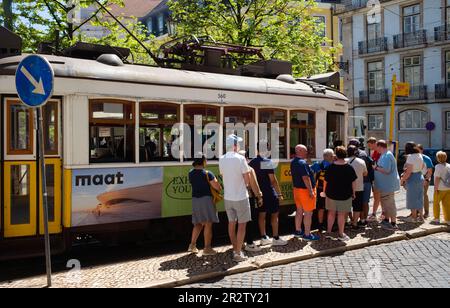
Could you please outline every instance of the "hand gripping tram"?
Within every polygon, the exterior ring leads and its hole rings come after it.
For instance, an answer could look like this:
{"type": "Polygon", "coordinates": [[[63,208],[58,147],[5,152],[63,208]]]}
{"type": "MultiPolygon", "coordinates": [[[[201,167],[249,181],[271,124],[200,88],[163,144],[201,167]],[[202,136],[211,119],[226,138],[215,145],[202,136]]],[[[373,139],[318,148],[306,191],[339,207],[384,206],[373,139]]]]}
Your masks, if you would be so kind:
{"type": "MultiPolygon", "coordinates": [[[[203,127],[211,123],[220,123],[215,146],[221,155],[224,151],[225,124],[232,123],[279,125],[280,134],[279,143],[280,162],[277,169],[277,175],[284,194],[283,211],[288,214],[293,203],[289,161],[293,156],[293,148],[300,143],[308,146],[312,161],[320,158],[324,149],[346,141],[348,110],[348,99],[335,89],[317,83],[311,80],[295,79],[290,75],[289,64],[273,61],[261,61],[236,73],[220,69],[220,64],[211,66],[218,48],[203,49],[210,65],[199,68],[189,64],[176,69],[129,64],[123,60],[128,50],[80,43],[59,55],[42,54],[50,63],[55,73],[54,94],[43,110],[44,124],[44,144],[52,253],[60,253],[69,249],[78,240],[87,238],[102,241],[136,240],[143,238],[162,243],[187,234],[190,229],[191,189],[186,176],[191,167],[189,152],[178,158],[173,157],[171,148],[184,129],[174,130],[174,124],[181,123],[194,130],[194,116],[201,116],[203,127]]],[[[26,55],[20,52],[20,37],[0,27],[0,115],[1,119],[0,166],[0,260],[43,254],[43,215],[40,205],[40,180],[36,148],[36,117],[33,110],[22,105],[15,90],[15,74],[19,63],[26,55]]],[[[208,169],[218,175],[217,160],[209,160],[208,169]]],[[[212,136],[206,131],[199,131],[206,139],[212,136]]],[[[256,140],[245,139],[245,147],[256,140]]],[[[217,227],[225,233],[225,223],[217,227]]]]}

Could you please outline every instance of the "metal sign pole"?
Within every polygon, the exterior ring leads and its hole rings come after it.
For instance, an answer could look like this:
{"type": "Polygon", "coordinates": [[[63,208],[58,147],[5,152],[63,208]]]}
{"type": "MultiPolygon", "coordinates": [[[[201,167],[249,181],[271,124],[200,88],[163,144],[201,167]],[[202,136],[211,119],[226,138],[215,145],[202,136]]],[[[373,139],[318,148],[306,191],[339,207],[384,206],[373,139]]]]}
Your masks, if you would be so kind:
{"type": "Polygon", "coordinates": [[[38,143],[39,153],[40,173],[41,182],[42,200],[42,205],[44,222],[45,242],[46,271],[47,275],[47,286],[50,287],[52,286],[51,275],[51,253],[50,244],[48,210],[48,198],[46,176],[46,172],[44,150],[43,122],[43,118],[42,107],[36,108],[38,123],[37,128],[38,132],[38,143]]]}

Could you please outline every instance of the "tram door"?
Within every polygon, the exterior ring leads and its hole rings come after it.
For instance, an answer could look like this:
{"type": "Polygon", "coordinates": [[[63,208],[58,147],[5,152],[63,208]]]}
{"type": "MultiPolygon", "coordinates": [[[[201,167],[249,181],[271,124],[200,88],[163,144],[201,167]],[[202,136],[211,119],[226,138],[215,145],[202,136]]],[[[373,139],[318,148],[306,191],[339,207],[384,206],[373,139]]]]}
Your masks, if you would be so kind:
{"type": "MultiPolygon", "coordinates": [[[[4,188],[3,212],[4,238],[32,236],[44,234],[42,199],[40,184],[40,174],[39,165],[36,159],[37,155],[36,142],[36,125],[35,110],[25,107],[16,99],[6,98],[4,104],[4,130],[5,134],[4,161],[4,176],[2,181],[4,188]]],[[[49,101],[43,109],[44,125],[44,143],[48,194],[49,216],[49,231],[53,234],[62,232],[61,221],[61,175],[60,136],[60,101],[49,101]]]]}

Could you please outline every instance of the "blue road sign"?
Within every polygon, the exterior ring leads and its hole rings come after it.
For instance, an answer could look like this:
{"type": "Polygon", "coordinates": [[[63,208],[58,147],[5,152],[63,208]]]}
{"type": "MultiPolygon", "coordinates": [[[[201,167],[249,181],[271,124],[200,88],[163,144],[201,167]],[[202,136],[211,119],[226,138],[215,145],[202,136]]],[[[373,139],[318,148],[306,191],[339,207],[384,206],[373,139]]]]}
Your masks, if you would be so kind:
{"type": "Polygon", "coordinates": [[[30,107],[39,107],[44,105],[51,97],[53,93],[54,83],[54,72],[49,62],[44,57],[37,55],[30,55],[23,59],[18,66],[16,73],[16,89],[20,99],[26,105],[30,107]]]}

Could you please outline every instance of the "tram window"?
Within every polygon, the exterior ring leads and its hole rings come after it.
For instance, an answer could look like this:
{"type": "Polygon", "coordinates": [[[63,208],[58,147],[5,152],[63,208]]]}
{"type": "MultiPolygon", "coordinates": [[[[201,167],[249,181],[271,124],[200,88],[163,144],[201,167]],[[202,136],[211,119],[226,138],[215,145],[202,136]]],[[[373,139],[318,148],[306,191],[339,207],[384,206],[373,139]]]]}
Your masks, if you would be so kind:
{"type": "MultiPolygon", "coordinates": [[[[185,149],[185,154],[187,160],[193,159],[195,148],[195,143],[194,141],[197,136],[201,135],[202,141],[202,146],[204,146],[208,139],[208,147],[210,151],[216,151],[216,144],[209,139],[216,137],[215,134],[219,132],[215,131],[210,131],[208,132],[204,130],[205,126],[210,123],[219,123],[220,113],[220,109],[219,107],[204,105],[185,105],[184,110],[184,122],[190,126],[191,130],[191,144],[190,155],[186,155],[186,151],[189,151],[189,149],[185,149]],[[202,116],[202,131],[194,131],[194,124],[195,116],[202,116]]],[[[216,156],[215,159],[219,159],[216,156]]]]}
{"type": "Polygon", "coordinates": [[[10,214],[11,212],[10,223],[11,225],[15,225],[30,224],[30,165],[12,165],[11,168],[11,205],[10,214]]]}
{"type": "Polygon", "coordinates": [[[172,155],[172,144],[176,138],[176,136],[172,135],[172,127],[179,122],[179,106],[174,104],[166,104],[151,102],[145,102],[140,104],[140,118],[139,141],[139,154],[141,162],[162,161],[172,161],[177,160],[172,155]]]}
{"type": "Polygon", "coordinates": [[[45,170],[46,168],[46,175],[47,191],[48,195],[47,199],[48,203],[48,218],[50,222],[54,222],[55,220],[55,166],[52,164],[47,164],[45,170]]]}
{"type": "Polygon", "coordinates": [[[45,154],[48,155],[58,155],[58,102],[50,102],[45,105],[43,109],[44,127],[44,132],[45,154]]]}
{"type": "Polygon", "coordinates": [[[134,104],[130,102],[114,101],[100,101],[96,100],[90,102],[90,163],[102,163],[135,162],[134,154],[135,126],[133,112],[134,114],[134,104]]]}
{"type": "MultiPolygon", "coordinates": [[[[247,151],[251,150],[250,149],[251,135],[256,136],[255,132],[257,128],[255,124],[255,110],[251,108],[239,107],[224,107],[224,132],[223,136],[224,140],[223,144],[224,146],[224,152],[226,152],[226,137],[231,134],[236,134],[244,137],[244,144],[240,146],[247,151]],[[245,132],[239,132],[237,129],[227,130],[227,124],[233,124],[234,128],[239,128],[237,124],[245,129],[246,128],[245,132]],[[254,130],[253,132],[249,131],[252,129],[254,130]],[[253,126],[249,125],[253,124],[253,126]]],[[[251,157],[256,157],[255,153],[249,153],[251,157]]]]}
{"type": "Polygon", "coordinates": [[[345,115],[342,113],[328,112],[327,117],[327,125],[328,147],[333,149],[344,144],[345,136],[345,115]]]}
{"type": "Polygon", "coordinates": [[[287,113],[285,110],[273,109],[259,109],[259,123],[266,123],[268,130],[266,136],[259,134],[259,139],[265,139],[267,138],[270,143],[271,135],[271,124],[275,123],[279,123],[279,158],[287,158],[286,141],[286,123],[287,113]]]}
{"type": "Polygon", "coordinates": [[[20,155],[33,154],[33,113],[32,109],[27,108],[19,103],[13,102],[8,102],[7,124],[8,130],[7,139],[8,137],[8,154],[13,155],[20,155]]]}
{"type": "Polygon", "coordinates": [[[293,155],[295,152],[295,145],[302,144],[308,147],[308,155],[313,158],[316,156],[315,141],[315,133],[316,129],[315,118],[315,113],[307,111],[291,111],[290,120],[290,140],[291,154],[293,155]]]}

